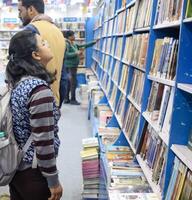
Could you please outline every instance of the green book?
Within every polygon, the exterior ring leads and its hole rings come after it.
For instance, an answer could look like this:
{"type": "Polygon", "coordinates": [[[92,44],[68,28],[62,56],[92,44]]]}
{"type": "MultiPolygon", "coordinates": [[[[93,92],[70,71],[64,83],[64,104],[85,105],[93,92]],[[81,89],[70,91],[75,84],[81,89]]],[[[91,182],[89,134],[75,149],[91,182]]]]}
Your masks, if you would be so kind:
{"type": "Polygon", "coordinates": [[[188,0],[188,2],[186,12],[186,18],[188,18],[192,17],[192,0],[188,0]]]}

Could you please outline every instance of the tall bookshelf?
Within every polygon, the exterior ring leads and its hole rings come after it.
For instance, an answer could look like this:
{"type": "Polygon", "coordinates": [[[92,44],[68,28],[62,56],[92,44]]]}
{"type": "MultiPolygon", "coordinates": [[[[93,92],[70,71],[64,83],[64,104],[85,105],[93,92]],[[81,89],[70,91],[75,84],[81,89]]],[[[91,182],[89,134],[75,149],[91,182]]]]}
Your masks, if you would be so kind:
{"type": "Polygon", "coordinates": [[[99,38],[100,40],[93,51],[94,71],[100,83],[100,85],[105,95],[105,100],[109,105],[114,114],[113,120],[120,129],[122,133],[119,138],[118,142],[127,142],[131,148],[146,177],[154,192],[162,199],[168,198],[168,188],[172,176],[175,157],[179,159],[190,172],[192,169],[192,152],[188,147],[188,142],[192,125],[192,66],[192,59],[190,50],[192,38],[192,20],[189,16],[186,19],[186,13],[188,0],[173,1],[165,0],[152,0],[148,1],[138,0],[127,0],[125,6],[121,0],[116,1],[104,1],[101,5],[95,18],[94,39],[99,38]],[[117,102],[123,99],[124,103],[122,103],[121,112],[118,111],[119,102],[117,102]],[[105,11],[113,8],[109,17],[105,11]],[[147,142],[152,146],[146,146],[147,142]]]}
{"type": "Polygon", "coordinates": [[[5,13],[6,9],[4,10],[1,9],[0,20],[0,87],[4,85],[5,72],[5,68],[7,64],[8,60],[7,59],[9,44],[10,40],[13,35],[19,31],[19,28],[20,24],[19,20],[15,14],[14,11],[15,7],[13,7],[13,12],[8,13],[5,13]]]}

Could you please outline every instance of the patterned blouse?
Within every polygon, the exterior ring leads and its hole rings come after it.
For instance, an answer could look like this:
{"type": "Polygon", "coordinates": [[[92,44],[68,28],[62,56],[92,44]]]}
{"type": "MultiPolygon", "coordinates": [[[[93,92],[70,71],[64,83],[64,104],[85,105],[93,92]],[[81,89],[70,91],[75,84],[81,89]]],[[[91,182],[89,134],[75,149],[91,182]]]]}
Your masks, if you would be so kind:
{"type": "Polygon", "coordinates": [[[31,133],[33,137],[33,142],[27,151],[23,159],[25,163],[32,165],[32,162],[34,154],[34,149],[36,150],[36,154],[38,167],[42,173],[47,179],[49,187],[58,183],[58,174],[56,166],[56,158],[58,151],[60,141],[57,134],[58,130],[57,122],[58,122],[60,116],[59,111],[56,105],[52,92],[45,81],[34,77],[28,77],[20,81],[18,85],[12,90],[11,99],[10,103],[13,116],[13,131],[17,142],[21,149],[25,144],[31,133]]]}

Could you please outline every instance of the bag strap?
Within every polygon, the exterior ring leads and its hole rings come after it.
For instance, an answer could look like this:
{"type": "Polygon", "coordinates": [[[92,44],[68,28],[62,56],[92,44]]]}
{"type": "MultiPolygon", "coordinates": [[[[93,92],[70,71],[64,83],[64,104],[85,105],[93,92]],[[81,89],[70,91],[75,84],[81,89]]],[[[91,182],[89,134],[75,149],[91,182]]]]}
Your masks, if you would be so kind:
{"type": "Polygon", "coordinates": [[[26,153],[32,142],[33,141],[32,134],[31,134],[28,139],[26,143],[25,144],[22,149],[24,153],[26,153]]]}
{"type": "MultiPolygon", "coordinates": [[[[22,149],[24,153],[26,153],[32,142],[33,141],[32,134],[31,134],[28,139],[23,148],[22,149]]],[[[34,153],[32,163],[32,168],[37,168],[37,161],[36,152],[34,148],[34,153]]]]}

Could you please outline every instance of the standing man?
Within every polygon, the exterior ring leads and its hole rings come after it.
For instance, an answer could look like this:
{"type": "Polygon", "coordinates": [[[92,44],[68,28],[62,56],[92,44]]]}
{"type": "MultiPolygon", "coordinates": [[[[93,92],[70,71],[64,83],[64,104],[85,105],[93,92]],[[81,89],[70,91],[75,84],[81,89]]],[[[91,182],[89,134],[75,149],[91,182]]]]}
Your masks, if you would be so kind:
{"type": "Polygon", "coordinates": [[[61,31],[52,23],[52,19],[48,16],[44,14],[44,9],[45,5],[43,0],[19,0],[18,5],[19,17],[21,20],[26,29],[29,29],[38,33],[39,33],[44,40],[48,41],[51,50],[53,54],[53,59],[49,62],[47,66],[47,70],[52,73],[56,73],[56,79],[52,85],[51,86],[57,105],[59,106],[60,98],[59,92],[61,75],[61,71],[64,57],[65,47],[65,40],[61,31]]]}

